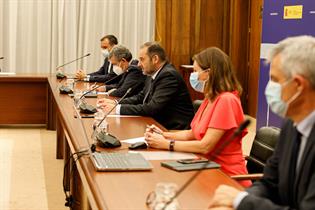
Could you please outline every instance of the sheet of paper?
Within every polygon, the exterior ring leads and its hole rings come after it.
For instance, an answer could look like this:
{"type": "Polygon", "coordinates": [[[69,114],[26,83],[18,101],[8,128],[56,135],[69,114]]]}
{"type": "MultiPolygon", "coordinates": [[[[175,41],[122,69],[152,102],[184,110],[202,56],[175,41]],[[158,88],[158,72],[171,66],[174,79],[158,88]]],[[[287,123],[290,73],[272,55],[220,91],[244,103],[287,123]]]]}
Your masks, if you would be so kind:
{"type": "Polygon", "coordinates": [[[107,116],[108,117],[118,117],[116,118],[120,117],[118,118],[129,117],[140,117],[142,116],[134,115],[115,115],[112,114],[107,116]]]}
{"type": "Polygon", "coordinates": [[[139,151],[144,157],[145,159],[150,160],[170,160],[187,159],[195,158],[197,157],[195,154],[191,153],[174,152],[166,151],[139,151]]]}
{"type": "Polygon", "coordinates": [[[145,137],[140,137],[136,138],[132,138],[124,140],[121,140],[121,142],[132,144],[138,142],[146,142],[144,138],[145,137]]]}

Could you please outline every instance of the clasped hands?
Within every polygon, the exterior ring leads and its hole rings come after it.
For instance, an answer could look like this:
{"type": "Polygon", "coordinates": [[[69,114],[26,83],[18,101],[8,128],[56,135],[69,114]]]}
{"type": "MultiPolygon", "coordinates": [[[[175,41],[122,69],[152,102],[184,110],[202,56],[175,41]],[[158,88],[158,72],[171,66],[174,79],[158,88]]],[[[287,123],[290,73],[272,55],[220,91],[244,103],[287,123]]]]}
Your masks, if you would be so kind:
{"type": "Polygon", "coordinates": [[[169,147],[169,140],[170,134],[171,133],[162,131],[161,129],[154,125],[150,125],[152,126],[148,126],[145,133],[144,134],[145,140],[146,140],[149,147],[160,149],[168,149],[169,147]]]}
{"type": "MultiPolygon", "coordinates": [[[[99,99],[97,100],[97,104],[96,104],[98,108],[100,108],[107,113],[115,106],[116,106],[116,104],[115,100],[103,98],[104,99],[99,99]]],[[[113,109],[110,114],[116,114],[116,110],[114,109],[113,109]]]]}
{"type": "Polygon", "coordinates": [[[77,71],[75,75],[75,77],[79,80],[84,80],[84,79],[86,76],[86,74],[84,70],[81,69],[77,70],[77,71]]]}

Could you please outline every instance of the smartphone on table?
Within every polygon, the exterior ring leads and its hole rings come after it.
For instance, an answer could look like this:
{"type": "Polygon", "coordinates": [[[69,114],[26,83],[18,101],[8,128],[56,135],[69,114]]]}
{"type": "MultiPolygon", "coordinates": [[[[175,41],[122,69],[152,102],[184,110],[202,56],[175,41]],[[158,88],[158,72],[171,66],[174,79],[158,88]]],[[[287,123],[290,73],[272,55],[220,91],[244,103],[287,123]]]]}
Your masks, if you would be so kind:
{"type": "Polygon", "coordinates": [[[185,164],[201,163],[209,162],[208,161],[208,159],[201,157],[196,157],[198,158],[184,159],[177,160],[177,162],[185,164]]]}

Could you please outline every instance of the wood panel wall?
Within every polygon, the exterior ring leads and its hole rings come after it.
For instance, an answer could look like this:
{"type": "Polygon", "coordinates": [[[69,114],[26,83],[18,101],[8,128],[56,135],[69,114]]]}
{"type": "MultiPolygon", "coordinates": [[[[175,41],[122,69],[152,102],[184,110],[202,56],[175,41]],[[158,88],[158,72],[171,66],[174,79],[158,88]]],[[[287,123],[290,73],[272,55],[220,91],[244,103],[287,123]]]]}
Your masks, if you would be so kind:
{"type": "Polygon", "coordinates": [[[250,12],[254,7],[252,3],[258,0],[156,0],[156,22],[155,39],[161,43],[165,48],[168,55],[169,59],[178,70],[181,64],[193,64],[191,59],[194,54],[208,47],[213,46],[219,47],[228,54],[231,58],[238,77],[243,87],[244,91],[242,98],[242,104],[245,112],[252,116],[256,116],[257,99],[253,100],[257,97],[257,93],[252,93],[253,83],[258,83],[258,78],[256,73],[251,73],[251,68],[256,68],[258,67],[249,63],[258,61],[253,58],[254,54],[250,57],[250,47],[257,47],[258,43],[255,43],[261,32],[261,28],[256,30],[250,29],[250,24],[256,24],[252,22],[256,16],[250,12]],[[252,37],[254,33],[259,35],[252,37]],[[250,44],[250,36],[252,41],[250,44]]]}

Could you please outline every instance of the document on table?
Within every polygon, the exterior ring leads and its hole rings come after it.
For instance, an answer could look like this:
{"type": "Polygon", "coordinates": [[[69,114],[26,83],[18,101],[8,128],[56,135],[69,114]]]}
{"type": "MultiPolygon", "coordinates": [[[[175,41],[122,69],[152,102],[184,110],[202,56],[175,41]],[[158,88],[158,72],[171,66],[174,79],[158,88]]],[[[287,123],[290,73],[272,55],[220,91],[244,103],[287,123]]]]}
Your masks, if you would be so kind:
{"type": "Polygon", "coordinates": [[[136,138],[132,138],[124,140],[121,140],[121,142],[128,143],[128,144],[132,144],[138,142],[146,142],[144,138],[145,137],[140,137],[136,138]]]}
{"type": "MultiPolygon", "coordinates": [[[[195,154],[191,153],[178,152],[164,151],[136,151],[142,154],[147,160],[170,160],[189,159],[195,158],[197,157],[195,154]]],[[[132,138],[124,140],[121,140],[121,142],[132,144],[138,142],[146,142],[144,138],[145,137],[140,137],[136,138],[132,138]]]]}

